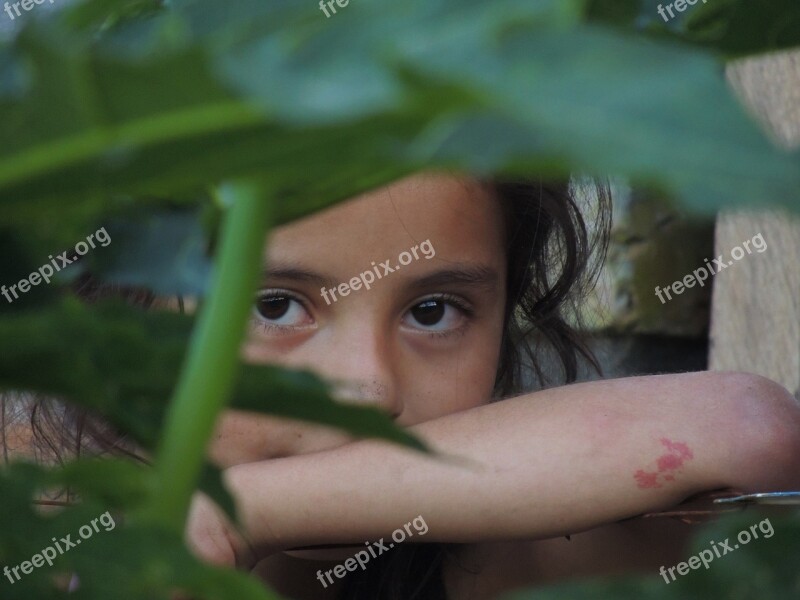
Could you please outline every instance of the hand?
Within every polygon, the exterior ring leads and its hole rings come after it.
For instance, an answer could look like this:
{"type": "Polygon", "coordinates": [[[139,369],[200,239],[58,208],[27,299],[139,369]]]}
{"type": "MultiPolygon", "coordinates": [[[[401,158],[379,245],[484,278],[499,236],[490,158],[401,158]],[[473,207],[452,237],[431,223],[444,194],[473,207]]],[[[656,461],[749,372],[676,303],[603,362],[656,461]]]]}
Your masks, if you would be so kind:
{"type": "Polygon", "coordinates": [[[197,493],[192,500],[185,535],[187,546],[198,558],[213,565],[233,567],[249,567],[255,563],[255,554],[246,541],[236,530],[219,508],[205,495],[197,493]]]}

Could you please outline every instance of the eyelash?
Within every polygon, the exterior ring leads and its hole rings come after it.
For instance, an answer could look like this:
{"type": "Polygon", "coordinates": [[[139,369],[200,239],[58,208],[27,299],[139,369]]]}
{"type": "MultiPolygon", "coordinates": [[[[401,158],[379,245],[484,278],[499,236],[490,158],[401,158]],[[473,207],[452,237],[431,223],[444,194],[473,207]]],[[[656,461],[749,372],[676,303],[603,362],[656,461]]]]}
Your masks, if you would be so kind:
{"type": "MultiPolygon", "coordinates": [[[[276,335],[292,334],[297,328],[275,325],[268,322],[258,317],[255,313],[255,305],[251,315],[251,321],[253,325],[259,328],[264,332],[276,335]]],[[[262,290],[256,294],[256,301],[266,298],[284,297],[288,299],[296,302],[302,307],[304,311],[309,312],[306,304],[302,298],[287,290],[279,288],[274,288],[267,290],[262,290]]]]}
{"type": "MultiPolygon", "coordinates": [[[[474,317],[475,311],[470,304],[458,296],[447,293],[436,293],[418,299],[409,305],[403,314],[407,313],[414,307],[426,301],[433,300],[443,302],[452,306],[461,313],[468,322],[474,317]]],[[[297,328],[289,326],[274,325],[253,314],[250,319],[253,324],[264,332],[274,335],[292,334],[297,328]]],[[[267,298],[283,297],[296,302],[308,313],[308,307],[302,298],[287,290],[276,288],[256,293],[256,300],[267,298]]],[[[466,327],[462,326],[455,329],[440,331],[427,331],[423,329],[418,330],[419,334],[436,339],[443,339],[464,333],[466,327]]]]}
{"type": "MultiPolygon", "coordinates": [[[[449,293],[436,293],[418,299],[408,306],[405,312],[409,312],[414,306],[429,300],[435,300],[447,303],[455,308],[462,313],[468,324],[474,316],[475,312],[473,307],[466,301],[460,297],[449,293]]],[[[420,334],[437,339],[443,339],[461,335],[466,331],[466,326],[462,326],[455,329],[440,331],[430,331],[420,330],[420,334]]]]}
{"type": "Polygon", "coordinates": [[[422,298],[413,303],[409,308],[411,308],[416,305],[427,300],[436,300],[448,303],[454,306],[463,312],[465,316],[470,317],[474,315],[474,311],[471,305],[458,296],[447,293],[437,293],[422,298]]]}

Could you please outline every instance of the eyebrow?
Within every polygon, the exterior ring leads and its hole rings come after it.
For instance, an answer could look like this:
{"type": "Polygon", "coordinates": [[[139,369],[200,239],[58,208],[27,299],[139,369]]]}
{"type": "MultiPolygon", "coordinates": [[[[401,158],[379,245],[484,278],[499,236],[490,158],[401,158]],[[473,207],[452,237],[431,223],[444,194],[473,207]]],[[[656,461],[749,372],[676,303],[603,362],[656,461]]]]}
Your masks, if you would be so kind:
{"type": "MultiPolygon", "coordinates": [[[[463,285],[471,287],[491,289],[496,286],[498,279],[498,274],[494,268],[485,265],[463,264],[456,263],[447,268],[436,271],[415,279],[411,283],[411,287],[415,289],[426,289],[449,285],[463,285]]],[[[340,283],[324,275],[295,265],[285,264],[276,264],[263,268],[263,274],[264,280],[281,279],[313,284],[330,288],[334,288],[340,283]]],[[[371,266],[364,271],[372,271],[371,266]]],[[[353,276],[358,278],[358,273],[353,276]]]]}
{"type": "Polygon", "coordinates": [[[449,285],[465,285],[470,287],[487,288],[491,289],[497,285],[498,277],[496,270],[488,266],[458,263],[448,268],[434,272],[414,280],[411,285],[415,288],[428,288],[449,285]]]}
{"type": "Polygon", "coordinates": [[[276,264],[278,265],[265,266],[262,272],[263,280],[280,279],[314,284],[330,288],[336,287],[337,283],[330,278],[316,272],[293,265],[283,264],[276,264]]]}

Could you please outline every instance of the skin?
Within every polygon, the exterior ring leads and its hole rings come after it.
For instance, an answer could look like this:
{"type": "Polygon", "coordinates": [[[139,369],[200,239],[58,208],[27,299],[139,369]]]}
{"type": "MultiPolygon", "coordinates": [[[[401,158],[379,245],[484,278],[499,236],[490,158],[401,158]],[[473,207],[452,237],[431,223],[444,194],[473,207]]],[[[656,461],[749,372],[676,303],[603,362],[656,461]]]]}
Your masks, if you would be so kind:
{"type": "MultiPolygon", "coordinates": [[[[512,587],[583,575],[641,570],[657,575],[658,566],[675,564],[687,556],[681,546],[688,528],[664,521],[622,520],[647,512],[670,509],[694,494],[726,488],[754,491],[790,489],[800,484],[800,411],[794,399],[779,385],[751,374],[705,373],[631,378],[564,386],[490,404],[502,332],[505,280],[504,232],[498,202],[477,185],[450,175],[417,175],[277,230],[267,246],[265,289],[298,298],[277,325],[257,315],[243,353],[249,361],[309,367],[338,382],[342,401],[376,405],[451,460],[428,457],[376,441],[353,441],[328,429],[232,412],[222,420],[211,449],[238,500],[247,541],[237,536],[202,497],[196,500],[186,535],[199,556],[216,563],[253,567],[279,591],[292,598],[336,598],[336,585],[323,590],[314,574],[355,553],[352,547],[334,556],[287,550],[319,544],[357,544],[384,537],[419,514],[430,528],[423,541],[460,543],[457,558],[466,569],[447,564],[444,574],[452,598],[489,598],[512,587]],[[416,260],[403,269],[328,305],[320,295],[321,285],[329,289],[390,258],[428,238],[436,250],[435,258],[416,260]],[[417,321],[420,303],[442,294],[469,309],[445,308],[433,326],[417,321]],[[484,280],[470,283],[452,280],[453,268],[484,274],[484,280]]],[[[279,301],[269,301],[267,315],[281,314],[279,301]]]]}

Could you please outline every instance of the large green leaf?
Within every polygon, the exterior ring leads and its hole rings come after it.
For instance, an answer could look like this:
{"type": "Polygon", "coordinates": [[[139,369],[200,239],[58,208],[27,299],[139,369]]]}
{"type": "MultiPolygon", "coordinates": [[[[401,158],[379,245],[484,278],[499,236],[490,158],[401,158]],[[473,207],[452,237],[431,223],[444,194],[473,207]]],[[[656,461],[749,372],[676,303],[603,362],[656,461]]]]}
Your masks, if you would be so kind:
{"type": "Polygon", "coordinates": [[[425,446],[416,438],[393,424],[392,420],[386,413],[367,407],[335,403],[330,400],[330,390],[318,377],[309,372],[288,371],[274,367],[257,367],[246,364],[231,407],[340,428],[345,424],[344,429],[355,436],[376,437],[408,446],[420,450],[425,450],[425,446]]]}
{"type": "Polygon", "coordinates": [[[146,313],[117,305],[103,305],[92,311],[72,301],[39,311],[30,311],[0,320],[0,386],[7,390],[28,390],[71,400],[103,415],[116,427],[133,435],[134,439],[147,448],[154,446],[158,431],[154,427],[160,420],[188,339],[190,322],[188,318],[166,313],[146,313]]]}
{"type": "Polygon", "coordinates": [[[677,3],[672,0],[587,0],[586,16],[589,20],[613,24],[620,27],[641,32],[656,38],[673,38],[712,50],[727,58],[734,58],[795,48],[800,46],[800,6],[793,0],[694,0],[677,3]]]}
{"type": "Polygon", "coordinates": [[[791,0],[721,0],[717,2],[707,3],[688,16],[685,25],[685,39],[722,51],[730,56],[737,56],[757,54],[792,48],[800,47],[800,4],[791,0]]]}
{"type": "MultiPolygon", "coordinates": [[[[102,303],[90,309],[70,301],[45,310],[30,311],[0,319],[0,389],[28,390],[67,399],[102,415],[120,430],[131,434],[147,450],[155,447],[168,399],[172,393],[183,358],[192,322],[191,318],[173,313],[153,311],[147,312],[113,303],[102,303]]],[[[419,449],[424,448],[418,440],[394,424],[390,418],[378,409],[341,404],[331,401],[327,385],[309,373],[299,373],[266,366],[243,365],[232,407],[337,427],[356,436],[381,438],[419,449]]]]}
{"type": "MultiPolygon", "coordinates": [[[[542,32],[534,36],[520,33],[508,36],[494,58],[505,70],[469,67],[483,54],[475,47],[473,60],[462,62],[437,42],[427,49],[414,48],[432,80],[474,81],[474,89],[492,90],[484,101],[490,107],[480,112],[468,111],[442,119],[418,140],[418,156],[483,169],[495,170],[512,163],[522,173],[533,160],[543,169],[567,166],[590,172],[627,175],[640,182],[654,184],[688,202],[693,209],[708,209],[747,202],[763,204],[773,202],[799,207],[800,160],[773,147],[744,116],[740,106],[728,94],[717,63],[710,58],[678,46],[616,35],[597,29],[581,28],[568,32],[542,32]]],[[[464,54],[470,55],[470,42],[461,39],[464,54]]]]}
{"type": "Polygon", "coordinates": [[[108,501],[123,500],[134,488],[132,482],[141,477],[131,477],[132,466],[113,462],[94,461],[51,472],[32,465],[17,464],[0,473],[0,496],[4,504],[0,514],[0,565],[15,568],[50,548],[51,562],[41,561],[41,565],[26,574],[18,568],[19,581],[10,571],[13,583],[4,576],[0,586],[3,600],[20,600],[60,598],[116,598],[128,600],[170,600],[175,590],[185,590],[192,598],[222,600],[231,597],[256,600],[272,600],[278,598],[260,582],[230,570],[201,565],[185,548],[181,536],[147,525],[127,521],[121,513],[109,508],[108,501]],[[62,510],[45,512],[37,511],[32,501],[43,487],[71,482],[81,491],[81,504],[62,510]],[[80,588],[68,595],[53,586],[54,575],[62,576],[62,586],[75,574],[80,588]],[[123,486],[124,490],[114,491],[114,484],[123,486]]]}
{"type": "Polygon", "coordinates": [[[31,84],[26,96],[1,103],[0,137],[8,142],[0,151],[0,214],[38,200],[71,199],[75,202],[97,202],[111,191],[161,194],[248,173],[262,174],[283,201],[278,223],[422,166],[444,165],[485,170],[510,170],[562,175],[573,170],[626,175],[676,194],[694,206],[713,207],[744,202],[797,205],[800,175],[797,158],[774,149],[737,105],[726,88],[718,62],[699,51],[579,24],[581,4],[506,0],[501,4],[443,2],[382,2],[348,7],[346,12],[326,21],[313,7],[289,9],[285,2],[274,3],[294,26],[279,28],[266,17],[268,3],[245,2],[237,11],[218,11],[205,1],[179,4],[180,11],[151,18],[146,28],[119,27],[95,45],[46,22],[29,27],[1,61],[20,61],[31,84]],[[208,20],[216,14],[219,33],[211,34],[208,20]],[[130,38],[138,42],[132,46],[113,42],[130,38]]]}
{"type": "Polygon", "coordinates": [[[208,255],[208,237],[203,230],[200,211],[169,210],[160,212],[149,211],[117,217],[104,226],[111,241],[108,248],[92,255],[92,275],[105,282],[148,289],[163,296],[180,294],[194,296],[202,296],[206,290],[211,267],[208,255]]]}

